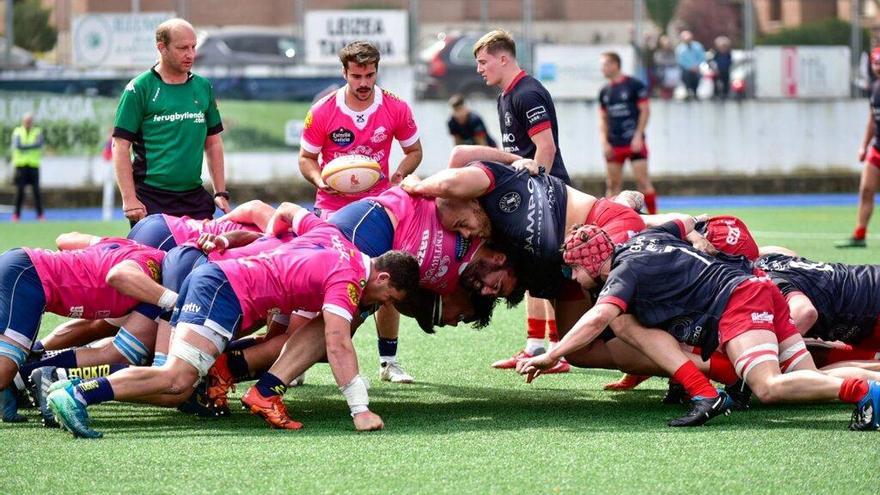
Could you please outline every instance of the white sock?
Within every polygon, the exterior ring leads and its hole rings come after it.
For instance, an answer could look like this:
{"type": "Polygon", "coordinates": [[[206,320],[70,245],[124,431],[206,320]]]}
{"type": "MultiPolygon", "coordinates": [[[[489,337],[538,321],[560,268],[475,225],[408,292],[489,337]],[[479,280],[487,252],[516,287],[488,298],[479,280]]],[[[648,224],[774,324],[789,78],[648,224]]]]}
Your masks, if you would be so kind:
{"type": "Polygon", "coordinates": [[[534,356],[545,352],[545,344],[543,339],[527,338],[525,350],[528,353],[534,356]]]}

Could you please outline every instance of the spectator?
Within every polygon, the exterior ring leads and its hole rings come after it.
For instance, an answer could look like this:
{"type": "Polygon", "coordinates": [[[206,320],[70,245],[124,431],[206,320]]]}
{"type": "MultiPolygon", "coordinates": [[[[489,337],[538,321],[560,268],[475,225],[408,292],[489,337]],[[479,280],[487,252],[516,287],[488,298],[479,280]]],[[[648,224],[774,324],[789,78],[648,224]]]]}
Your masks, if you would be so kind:
{"type": "Polygon", "coordinates": [[[29,184],[33,191],[35,207],[39,220],[44,220],[44,215],[39,184],[40,180],[39,170],[44,139],[41,128],[33,126],[33,115],[27,112],[22,119],[22,125],[14,129],[12,135],[12,163],[15,170],[14,181],[16,186],[15,209],[11,222],[18,222],[20,218],[25,189],[29,184]]]}
{"type": "Polygon", "coordinates": [[[715,83],[715,96],[722,99],[726,99],[729,95],[730,89],[730,73],[732,65],[731,40],[726,36],[718,36],[714,41],[715,46],[712,56],[712,62],[716,72],[715,83]]]}
{"type": "Polygon", "coordinates": [[[700,64],[705,61],[705,49],[701,43],[693,39],[693,34],[687,30],[683,30],[680,35],[681,41],[676,48],[676,57],[678,65],[681,67],[683,81],[687,90],[688,98],[698,98],[697,94],[697,90],[700,80],[700,64]]]}
{"type": "Polygon", "coordinates": [[[662,35],[658,40],[658,44],[653,56],[654,72],[660,96],[665,99],[669,99],[673,97],[675,89],[681,82],[681,69],[678,65],[675,52],[671,42],[667,35],[662,35]]]}
{"type": "Polygon", "coordinates": [[[452,114],[448,122],[448,128],[449,132],[453,137],[455,145],[467,144],[489,146],[495,148],[497,144],[488,133],[485,124],[479,115],[469,109],[463,96],[459,94],[455,94],[450,98],[449,103],[452,110],[452,114]]]}

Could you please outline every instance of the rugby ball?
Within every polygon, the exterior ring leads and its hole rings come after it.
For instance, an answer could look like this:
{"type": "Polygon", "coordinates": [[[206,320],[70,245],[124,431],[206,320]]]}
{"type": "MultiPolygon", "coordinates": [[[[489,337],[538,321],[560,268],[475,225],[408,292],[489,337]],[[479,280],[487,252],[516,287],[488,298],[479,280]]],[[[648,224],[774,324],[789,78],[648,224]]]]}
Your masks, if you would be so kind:
{"type": "Polygon", "coordinates": [[[321,172],[322,179],[328,186],[338,192],[347,194],[364,192],[373,187],[383,177],[380,165],[370,157],[362,155],[345,155],[336,158],[325,164],[321,172]]]}

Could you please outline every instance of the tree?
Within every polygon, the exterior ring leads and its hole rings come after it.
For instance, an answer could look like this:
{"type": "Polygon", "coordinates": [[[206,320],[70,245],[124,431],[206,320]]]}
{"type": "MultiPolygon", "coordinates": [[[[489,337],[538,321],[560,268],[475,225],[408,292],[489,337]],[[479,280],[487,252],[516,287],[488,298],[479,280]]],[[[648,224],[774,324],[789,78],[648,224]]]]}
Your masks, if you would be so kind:
{"type": "Polygon", "coordinates": [[[666,32],[670,23],[674,17],[678,6],[679,0],[645,0],[645,6],[648,12],[649,16],[660,29],[662,34],[666,32]]]}
{"type": "Polygon", "coordinates": [[[684,27],[692,32],[695,38],[708,48],[713,46],[714,39],[718,36],[723,35],[729,37],[736,45],[741,37],[741,5],[731,0],[682,0],[679,6],[677,14],[684,27]]]}
{"type": "Polygon", "coordinates": [[[57,41],[57,30],[49,24],[50,11],[43,8],[39,0],[16,0],[13,9],[14,44],[26,50],[34,52],[45,52],[54,48],[57,41]]]}

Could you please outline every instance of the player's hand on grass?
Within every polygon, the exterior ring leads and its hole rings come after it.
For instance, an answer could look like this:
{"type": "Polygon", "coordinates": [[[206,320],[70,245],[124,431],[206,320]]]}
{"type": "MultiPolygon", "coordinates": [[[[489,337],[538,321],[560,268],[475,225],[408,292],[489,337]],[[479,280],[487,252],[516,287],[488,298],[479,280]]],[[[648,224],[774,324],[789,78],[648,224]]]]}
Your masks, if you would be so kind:
{"type": "Polygon", "coordinates": [[[526,382],[531,383],[536,377],[540,375],[543,370],[548,369],[556,365],[558,360],[551,357],[548,352],[525,360],[519,361],[516,367],[517,372],[526,376],[526,382]]]}
{"type": "Polygon", "coordinates": [[[353,421],[357,431],[374,431],[383,429],[384,425],[382,418],[376,414],[368,410],[354,415],[353,421]]]}
{"type": "Polygon", "coordinates": [[[528,170],[530,176],[537,176],[540,171],[540,167],[536,161],[528,158],[524,158],[514,161],[511,165],[514,169],[518,171],[523,169],[528,170]]]}
{"type": "Polygon", "coordinates": [[[122,206],[125,217],[131,221],[136,222],[145,217],[147,213],[145,205],[136,198],[133,198],[129,200],[123,200],[122,206]]]}

